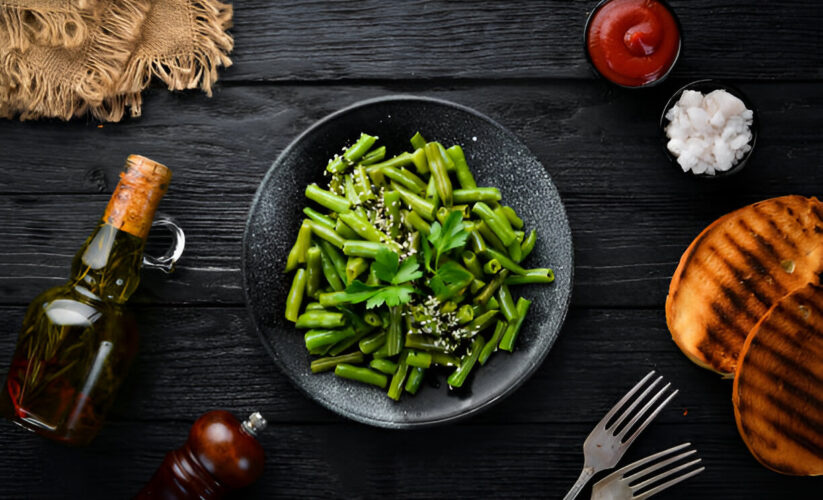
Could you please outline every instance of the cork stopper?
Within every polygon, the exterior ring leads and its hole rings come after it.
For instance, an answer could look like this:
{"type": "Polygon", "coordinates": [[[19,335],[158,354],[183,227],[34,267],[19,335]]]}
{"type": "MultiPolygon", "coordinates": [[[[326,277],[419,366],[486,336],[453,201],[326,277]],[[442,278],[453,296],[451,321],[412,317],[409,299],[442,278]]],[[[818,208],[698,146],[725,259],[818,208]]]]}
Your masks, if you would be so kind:
{"type": "Polygon", "coordinates": [[[124,170],[120,175],[120,180],[111,198],[104,214],[103,221],[119,229],[142,239],[147,239],[157,206],[167,190],[172,174],[166,166],[139,155],[131,155],[127,158],[124,170]]]}

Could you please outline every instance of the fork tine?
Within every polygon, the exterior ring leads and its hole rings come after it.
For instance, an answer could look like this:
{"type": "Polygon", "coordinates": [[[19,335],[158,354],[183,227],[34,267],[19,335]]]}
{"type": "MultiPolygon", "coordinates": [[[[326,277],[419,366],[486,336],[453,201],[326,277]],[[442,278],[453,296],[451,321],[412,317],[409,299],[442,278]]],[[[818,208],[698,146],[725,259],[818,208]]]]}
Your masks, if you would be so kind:
{"type": "MultiPolygon", "coordinates": [[[[625,479],[630,481],[634,479],[638,476],[643,473],[643,471],[639,471],[630,476],[628,474],[641,466],[653,461],[674,453],[691,445],[691,442],[687,442],[659,452],[632,463],[620,469],[620,470],[616,472],[625,477],[625,479]]],[[[644,470],[652,471],[655,469],[648,468],[644,470]]]]}
{"type": "Polygon", "coordinates": [[[627,408],[623,409],[621,413],[614,423],[608,429],[615,429],[630,416],[637,406],[644,401],[649,394],[664,377],[659,376],[638,396],[634,400],[627,408]]]}
{"type": "Polygon", "coordinates": [[[650,497],[655,494],[660,492],[676,484],[692,477],[704,471],[706,467],[701,467],[679,477],[673,479],[641,494],[641,495],[633,497],[633,500],[643,500],[650,497]]]}
{"type": "Polygon", "coordinates": [[[601,422],[604,426],[629,399],[656,373],[653,369],[642,379],[615,404],[603,418],[601,422]]]}
{"type": "Polygon", "coordinates": [[[656,408],[646,419],[628,440],[623,441],[624,436],[634,425],[651,407],[660,396],[662,396],[671,385],[669,382],[645,405],[625,427],[618,436],[623,443],[622,446],[629,446],[633,441],[645,428],[662,410],[674,396],[678,394],[679,390],[674,390],[671,395],[659,404],[656,408]]]}
{"type": "MultiPolygon", "coordinates": [[[[674,467],[640,483],[635,485],[630,485],[630,487],[633,491],[638,490],[655,483],[669,476],[694,465],[701,462],[701,458],[697,458],[696,460],[674,467]]],[[[663,465],[668,465],[696,452],[696,450],[692,450],[691,452],[683,454],[682,455],[669,460],[663,465]]],[[[650,468],[640,472],[645,475],[655,471],[650,468]]]]}

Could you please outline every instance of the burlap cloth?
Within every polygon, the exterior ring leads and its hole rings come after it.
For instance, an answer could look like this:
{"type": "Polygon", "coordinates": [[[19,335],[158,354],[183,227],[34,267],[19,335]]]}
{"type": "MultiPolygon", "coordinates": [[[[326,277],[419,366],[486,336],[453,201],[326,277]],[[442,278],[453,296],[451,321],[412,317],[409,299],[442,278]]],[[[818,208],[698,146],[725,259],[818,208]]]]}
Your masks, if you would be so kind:
{"type": "Polygon", "coordinates": [[[119,121],[129,107],[131,116],[141,115],[141,93],[156,76],[172,90],[200,88],[210,97],[212,86],[217,79],[217,67],[232,65],[228,55],[233,47],[233,39],[226,31],[231,25],[232,7],[217,0],[0,0],[0,117],[25,120],[46,117],[56,117],[66,120],[89,113],[102,121],[119,121]]]}

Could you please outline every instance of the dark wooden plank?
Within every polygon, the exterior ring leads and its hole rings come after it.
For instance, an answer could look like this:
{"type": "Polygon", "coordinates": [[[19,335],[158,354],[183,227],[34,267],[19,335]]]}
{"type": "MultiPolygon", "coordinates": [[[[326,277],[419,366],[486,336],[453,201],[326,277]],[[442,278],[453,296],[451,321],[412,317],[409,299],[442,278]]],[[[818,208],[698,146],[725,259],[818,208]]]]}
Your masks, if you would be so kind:
{"type": "MultiPolygon", "coordinates": [[[[424,0],[397,2],[366,1],[356,2],[270,2],[263,0],[249,0],[235,4],[235,65],[222,75],[224,81],[264,80],[269,81],[369,79],[492,78],[594,78],[585,60],[582,42],[585,20],[596,1],[512,1],[432,2],[424,0]]],[[[823,16],[818,4],[798,1],[764,2],[755,5],[746,1],[676,0],[671,2],[684,28],[684,50],[676,75],[687,77],[784,78],[819,78],[823,75],[819,31],[823,16]]]]}
{"type": "MultiPolygon", "coordinates": [[[[664,422],[706,424],[735,427],[730,403],[731,383],[690,363],[672,342],[661,310],[573,309],[557,343],[535,376],[508,399],[472,421],[487,423],[586,423],[592,425],[643,375],[653,368],[663,374],[681,390],[671,409],[659,419],[664,422]]],[[[136,309],[141,331],[140,353],[112,414],[114,421],[174,420],[181,417],[181,412],[224,406],[249,411],[257,407],[274,423],[335,423],[340,419],[302,396],[274,366],[251,327],[242,308],[142,308],[136,309]]],[[[23,307],[1,307],[0,322],[4,332],[17,332],[24,311],[23,307]]],[[[4,364],[11,357],[15,336],[11,334],[0,339],[0,359],[4,364]]]]}
{"type": "MultiPolygon", "coordinates": [[[[412,432],[387,431],[348,423],[327,426],[273,425],[260,437],[268,455],[262,480],[244,492],[243,498],[374,498],[383,497],[419,499],[436,498],[558,498],[570,487],[582,466],[581,442],[590,429],[583,424],[553,425],[458,425],[412,432]]],[[[9,498],[129,498],[149,479],[167,451],[181,445],[197,412],[182,414],[179,422],[111,423],[88,449],[68,449],[15,429],[7,421],[0,422],[0,431],[4,436],[4,453],[0,454],[0,469],[14,472],[14,480],[5,482],[2,495],[9,498]]],[[[819,486],[815,478],[791,478],[763,470],[746,452],[734,429],[694,424],[677,425],[664,424],[653,426],[635,443],[622,464],[688,440],[695,445],[707,468],[704,473],[658,496],[662,499],[723,498],[772,499],[776,498],[813,499],[819,486]]]]}

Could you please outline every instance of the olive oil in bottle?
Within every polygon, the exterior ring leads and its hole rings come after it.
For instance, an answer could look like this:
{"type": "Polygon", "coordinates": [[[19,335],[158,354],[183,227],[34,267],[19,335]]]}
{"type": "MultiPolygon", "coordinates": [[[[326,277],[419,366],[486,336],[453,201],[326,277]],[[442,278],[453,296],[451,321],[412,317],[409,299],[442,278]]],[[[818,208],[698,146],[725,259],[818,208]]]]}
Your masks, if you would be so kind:
{"type": "Polygon", "coordinates": [[[31,303],[25,316],[6,381],[0,392],[0,412],[15,423],[52,439],[74,445],[88,444],[96,435],[137,350],[137,333],[133,319],[122,307],[138,286],[144,248],[157,206],[167,189],[172,173],[167,167],[140,156],[131,155],[99,224],[74,258],[69,282],[44,292],[31,303]]]}

